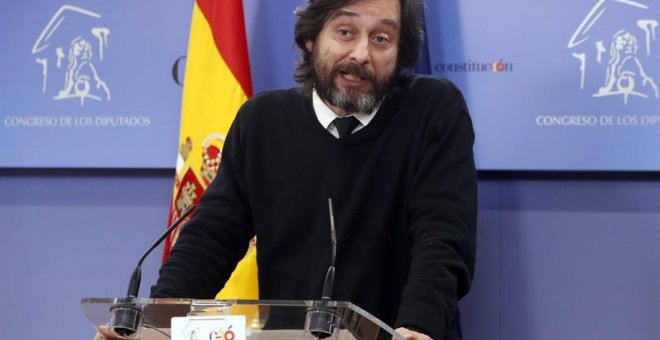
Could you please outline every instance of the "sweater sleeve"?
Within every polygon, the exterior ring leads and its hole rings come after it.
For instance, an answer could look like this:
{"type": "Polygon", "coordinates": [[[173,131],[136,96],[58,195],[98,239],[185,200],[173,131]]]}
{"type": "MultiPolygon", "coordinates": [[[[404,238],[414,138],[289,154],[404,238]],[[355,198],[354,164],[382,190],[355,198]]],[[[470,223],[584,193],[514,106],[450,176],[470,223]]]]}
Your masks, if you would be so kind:
{"type": "Polygon", "coordinates": [[[462,94],[452,85],[451,90],[443,89],[445,99],[433,108],[434,114],[425,135],[413,181],[409,202],[410,236],[412,243],[411,251],[412,261],[408,279],[403,294],[396,325],[416,329],[436,339],[444,339],[449,331],[456,313],[457,301],[469,291],[474,269],[476,233],[476,173],[472,150],[474,139],[472,124],[462,94]]]}
{"type": "MultiPolygon", "coordinates": [[[[221,162],[217,175],[200,199],[197,210],[181,231],[168,259],[161,269],[158,281],[151,289],[151,297],[200,298],[213,298],[224,285],[238,262],[244,255],[254,231],[251,222],[245,180],[243,176],[245,164],[241,144],[240,111],[229,132],[223,147],[221,162]]],[[[245,104],[241,111],[245,109],[245,104]]]]}

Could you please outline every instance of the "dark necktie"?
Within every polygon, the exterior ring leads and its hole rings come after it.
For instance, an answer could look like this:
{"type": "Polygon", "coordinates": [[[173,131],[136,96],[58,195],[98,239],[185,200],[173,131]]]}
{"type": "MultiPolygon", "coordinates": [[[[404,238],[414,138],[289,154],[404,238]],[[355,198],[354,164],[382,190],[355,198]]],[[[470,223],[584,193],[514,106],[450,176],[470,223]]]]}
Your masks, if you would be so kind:
{"type": "Polygon", "coordinates": [[[336,118],[333,122],[338,132],[340,139],[350,135],[354,128],[358,125],[359,121],[353,116],[350,116],[342,118],[336,118]]]}

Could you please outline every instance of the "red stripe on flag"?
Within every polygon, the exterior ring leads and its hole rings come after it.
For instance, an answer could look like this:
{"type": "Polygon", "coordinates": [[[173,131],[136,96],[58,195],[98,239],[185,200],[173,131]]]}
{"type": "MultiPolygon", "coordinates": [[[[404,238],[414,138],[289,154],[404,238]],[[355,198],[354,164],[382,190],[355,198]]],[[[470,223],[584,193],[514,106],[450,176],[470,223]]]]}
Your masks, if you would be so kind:
{"type": "Polygon", "coordinates": [[[245,30],[242,0],[197,0],[197,4],[207,21],[213,33],[213,37],[220,54],[227,64],[232,73],[242,87],[245,94],[249,97],[252,93],[250,72],[245,30]]]}

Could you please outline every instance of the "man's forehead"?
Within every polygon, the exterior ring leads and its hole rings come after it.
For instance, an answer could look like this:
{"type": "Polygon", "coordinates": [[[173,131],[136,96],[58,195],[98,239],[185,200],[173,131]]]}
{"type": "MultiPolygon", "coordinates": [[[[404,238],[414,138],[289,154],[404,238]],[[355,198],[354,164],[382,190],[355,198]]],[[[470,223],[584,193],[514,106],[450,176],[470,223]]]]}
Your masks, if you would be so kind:
{"type": "Polygon", "coordinates": [[[330,22],[341,18],[358,19],[366,15],[372,15],[376,16],[380,23],[395,29],[399,29],[400,25],[400,9],[398,0],[382,1],[372,1],[364,0],[352,3],[334,11],[327,21],[330,22]],[[361,11],[365,11],[366,8],[366,13],[361,13],[361,11]],[[396,4],[396,6],[392,6],[392,4],[396,4]]]}

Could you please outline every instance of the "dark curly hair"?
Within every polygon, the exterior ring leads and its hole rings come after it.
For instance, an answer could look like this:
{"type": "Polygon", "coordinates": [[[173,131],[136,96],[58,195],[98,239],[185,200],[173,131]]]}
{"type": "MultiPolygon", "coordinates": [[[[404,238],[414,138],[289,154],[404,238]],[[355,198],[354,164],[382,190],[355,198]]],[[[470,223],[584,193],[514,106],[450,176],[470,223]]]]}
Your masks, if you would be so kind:
{"type": "MultiPolygon", "coordinates": [[[[294,74],[294,80],[302,84],[306,93],[311,93],[315,77],[312,53],[306,49],[306,41],[315,41],[327,20],[339,9],[364,0],[308,0],[307,6],[296,9],[297,21],[295,25],[295,42],[301,52],[294,74]]],[[[401,73],[405,70],[413,67],[419,58],[423,35],[419,22],[419,16],[423,7],[422,0],[399,0],[401,9],[401,28],[396,73],[401,73]]]]}

